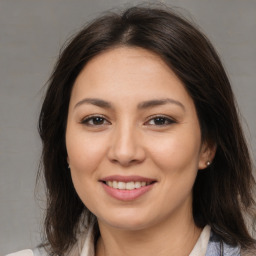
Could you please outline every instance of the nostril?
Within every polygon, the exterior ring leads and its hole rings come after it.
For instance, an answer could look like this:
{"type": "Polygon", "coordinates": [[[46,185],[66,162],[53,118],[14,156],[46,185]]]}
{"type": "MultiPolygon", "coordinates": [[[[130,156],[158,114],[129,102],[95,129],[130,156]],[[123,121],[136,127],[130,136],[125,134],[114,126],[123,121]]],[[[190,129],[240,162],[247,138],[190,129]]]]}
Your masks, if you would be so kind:
{"type": "Polygon", "coordinates": [[[141,162],[142,162],[142,161],[135,159],[130,160],[128,159],[110,159],[110,160],[112,163],[121,165],[125,167],[131,166],[132,165],[137,164],[141,162]]]}

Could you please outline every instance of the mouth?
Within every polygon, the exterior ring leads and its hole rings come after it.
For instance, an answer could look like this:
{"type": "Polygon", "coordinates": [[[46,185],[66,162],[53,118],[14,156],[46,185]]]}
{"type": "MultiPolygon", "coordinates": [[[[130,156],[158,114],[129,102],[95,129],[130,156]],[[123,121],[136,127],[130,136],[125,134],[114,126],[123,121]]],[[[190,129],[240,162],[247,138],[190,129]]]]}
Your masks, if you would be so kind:
{"type": "Polygon", "coordinates": [[[149,182],[143,181],[133,181],[125,182],[114,180],[112,181],[102,181],[103,183],[112,188],[122,190],[129,190],[140,189],[142,187],[148,186],[156,182],[156,181],[149,182]]]}
{"type": "Polygon", "coordinates": [[[151,185],[157,182],[158,181],[149,178],[138,176],[124,176],[115,175],[111,176],[108,176],[99,181],[103,183],[107,186],[114,189],[121,190],[137,190],[151,185]]]}
{"type": "Polygon", "coordinates": [[[104,191],[110,196],[115,199],[121,201],[132,201],[142,197],[144,194],[148,194],[153,188],[157,181],[155,180],[137,176],[118,176],[114,175],[116,176],[110,176],[105,178],[99,181],[102,183],[104,191]]]}

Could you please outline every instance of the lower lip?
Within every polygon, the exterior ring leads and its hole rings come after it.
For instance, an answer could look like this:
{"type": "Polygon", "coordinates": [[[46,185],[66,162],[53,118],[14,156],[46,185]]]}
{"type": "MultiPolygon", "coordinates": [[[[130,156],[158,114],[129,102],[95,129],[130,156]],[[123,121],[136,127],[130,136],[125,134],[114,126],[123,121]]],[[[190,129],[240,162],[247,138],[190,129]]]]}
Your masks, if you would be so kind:
{"type": "Polygon", "coordinates": [[[155,183],[145,186],[141,187],[137,189],[130,190],[126,190],[116,189],[109,186],[104,183],[102,183],[104,190],[111,196],[116,199],[124,201],[131,201],[136,199],[140,197],[152,189],[152,188],[155,183]]]}

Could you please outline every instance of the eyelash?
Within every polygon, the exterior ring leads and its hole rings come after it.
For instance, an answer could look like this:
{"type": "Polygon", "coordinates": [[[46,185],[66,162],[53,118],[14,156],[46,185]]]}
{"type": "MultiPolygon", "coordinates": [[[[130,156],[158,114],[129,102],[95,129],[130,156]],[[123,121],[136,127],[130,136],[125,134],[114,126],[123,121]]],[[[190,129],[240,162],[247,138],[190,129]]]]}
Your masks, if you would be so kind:
{"type": "Polygon", "coordinates": [[[89,126],[101,126],[106,124],[91,124],[88,122],[93,121],[91,122],[96,121],[96,119],[101,119],[104,123],[106,120],[109,125],[111,123],[109,122],[108,122],[104,116],[98,115],[92,115],[94,116],[89,116],[82,120],[81,123],[82,124],[89,126]]]}
{"type": "Polygon", "coordinates": [[[150,124],[150,125],[161,126],[166,126],[170,125],[174,123],[177,123],[175,122],[177,121],[172,118],[162,115],[158,115],[154,116],[151,116],[146,123],[148,123],[150,121],[158,119],[162,119],[162,121],[166,122],[163,124],[158,125],[154,124],[150,124]]]}
{"type": "MultiPolygon", "coordinates": [[[[99,115],[92,115],[94,116],[89,116],[82,120],[80,123],[84,125],[91,126],[100,126],[112,124],[103,116],[99,115]],[[100,124],[90,123],[91,121],[93,122],[98,120],[96,119],[100,119],[101,123],[100,124]],[[104,125],[104,122],[107,122],[107,124],[105,123],[104,125]]],[[[165,122],[162,124],[149,124],[147,125],[154,126],[166,126],[170,125],[177,122],[172,118],[161,115],[157,115],[149,118],[145,123],[146,124],[153,120],[156,121],[157,119],[165,122]]]]}

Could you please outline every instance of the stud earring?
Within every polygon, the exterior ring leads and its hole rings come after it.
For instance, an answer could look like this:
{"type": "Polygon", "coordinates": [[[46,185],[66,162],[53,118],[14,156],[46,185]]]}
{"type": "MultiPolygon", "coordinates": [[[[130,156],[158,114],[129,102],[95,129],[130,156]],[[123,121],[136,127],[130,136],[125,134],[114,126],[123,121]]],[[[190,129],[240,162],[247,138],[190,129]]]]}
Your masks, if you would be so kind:
{"type": "Polygon", "coordinates": [[[207,167],[211,165],[211,162],[208,160],[206,163],[207,167]]]}

